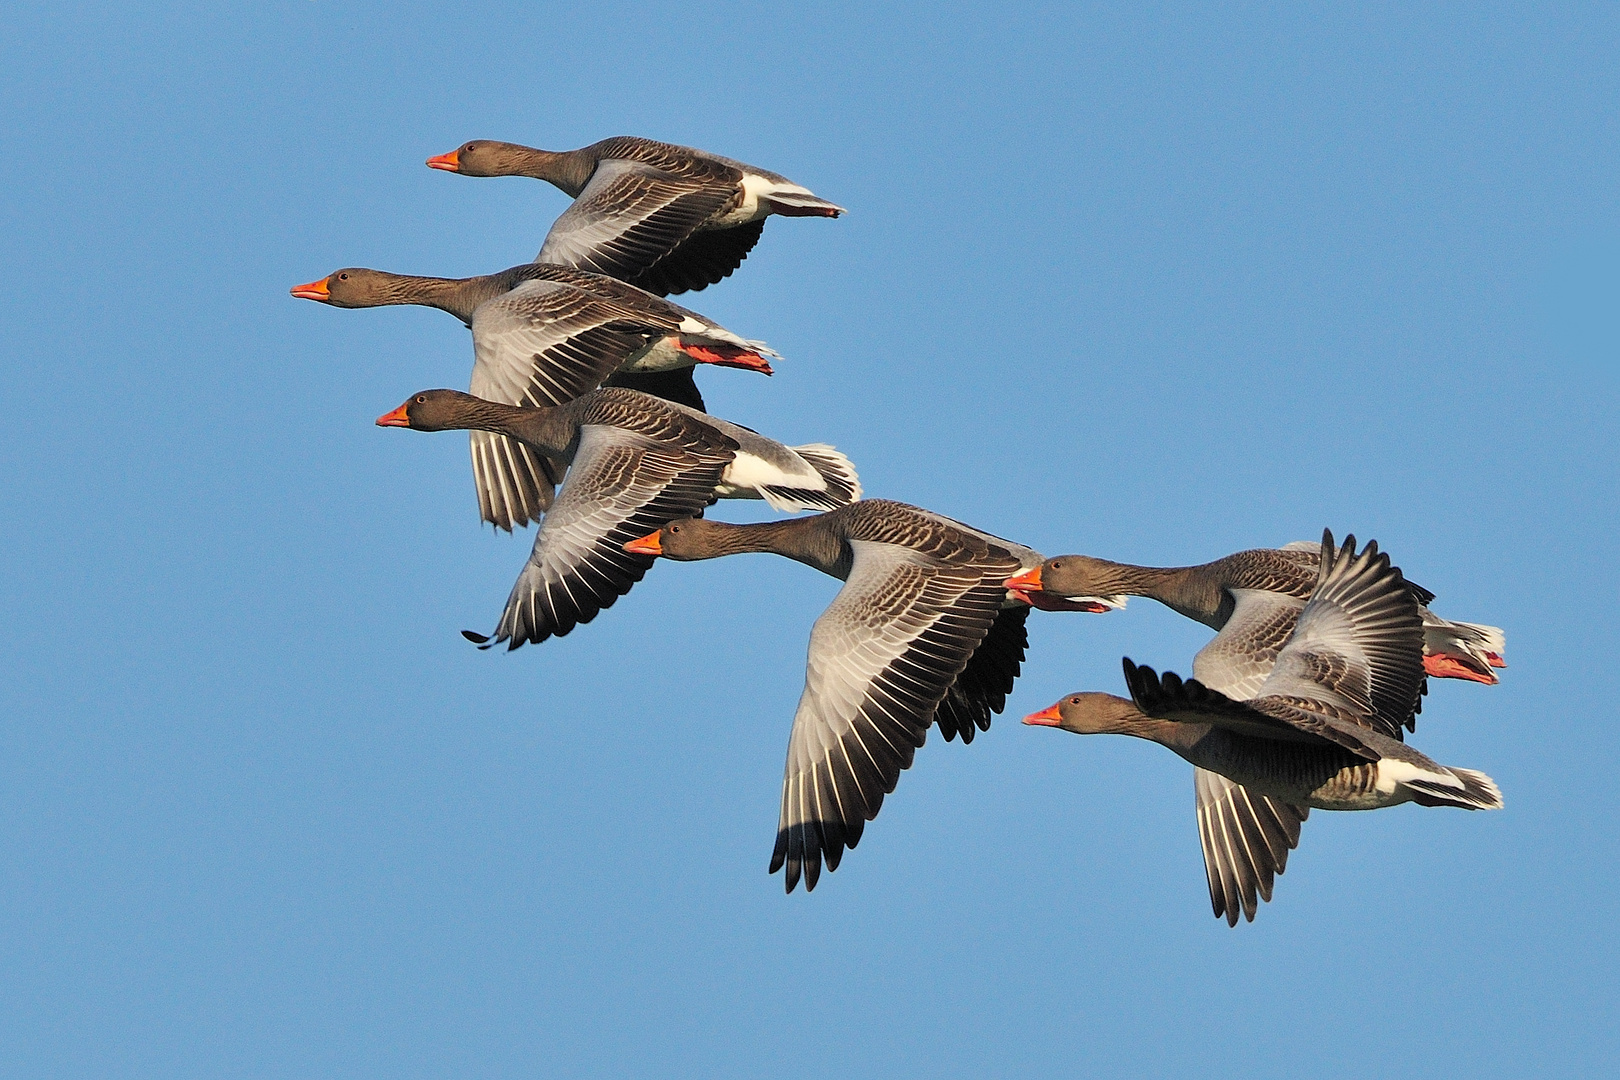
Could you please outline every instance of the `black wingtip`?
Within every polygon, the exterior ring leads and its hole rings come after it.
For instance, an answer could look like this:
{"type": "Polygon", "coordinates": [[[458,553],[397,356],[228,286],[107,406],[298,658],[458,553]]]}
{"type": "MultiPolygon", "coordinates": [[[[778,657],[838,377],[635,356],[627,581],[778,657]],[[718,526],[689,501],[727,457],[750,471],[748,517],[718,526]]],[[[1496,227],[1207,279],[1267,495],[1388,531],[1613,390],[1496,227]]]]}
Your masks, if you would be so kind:
{"type": "Polygon", "coordinates": [[[470,630],[462,630],[461,635],[469,641],[483,648],[490,639],[488,635],[484,635],[470,630]]]}

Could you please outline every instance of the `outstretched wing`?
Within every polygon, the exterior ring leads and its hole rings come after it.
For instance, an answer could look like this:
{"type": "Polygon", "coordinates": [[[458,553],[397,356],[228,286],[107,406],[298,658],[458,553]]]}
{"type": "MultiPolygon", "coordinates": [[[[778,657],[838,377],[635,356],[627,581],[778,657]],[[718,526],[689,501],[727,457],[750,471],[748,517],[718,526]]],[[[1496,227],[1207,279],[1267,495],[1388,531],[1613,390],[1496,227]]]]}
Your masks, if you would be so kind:
{"type": "Polygon", "coordinates": [[[506,640],[510,649],[569,633],[576,624],[589,622],[643,577],[655,558],[624,551],[623,543],[657,530],[670,521],[699,514],[707,506],[732,455],[729,451],[703,450],[666,443],[614,427],[586,423],[581,429],[580,445],[567,483],[539,528],[529,560],[515,584],[493,638],[463,632],[483,647],[506,640]]]}
{"type": "Polygon", "coordinates": [[[1023,604],[1001,609],[984,640],[975,651],[963,671],[953,682],[934,713],[934,722],[948,742],[959,733],[964,744],[971,743],[977,731],[988,730],[992,715],[1000,713],[1021,669],[1028,643],[1026,623],[1031,608],[1023,604]]]}
{"type": "Polygon", "coordinates": [[[1194,658],[1193,676],[1206,686],[1238,701],[1254,696],[1271,672],[1277,656],[1293,632],[1306,600],[1284,593],[1259,589],[1229,589],[1235,601],[1233,612],[1221,630],[1194,658]]]}
{"type": "Polygon", "coordinates": [[[1358,555],[1353,537],[1347,537],[1344,547],[1335,553],[1330,534],[1324,536],[1320,578],[1289,639],[1256,697],[1275,697],[1298,703],[1326,705],[1326,713],[1355,719],[1395,739],[1419,706],[1424,683],[1422,619],[1417,599],[1401,573],[1372,541],[1358,555]]]}
{"type": "MultiPolygon", "coordinates": [[[[470,389],[474,396],[514,405],[557,405],[595,388],[655,334],[675,331],[681,315],[632,304],[567,283],[542,279],[527,281],[479,306],[473,314],[474,364],[470,389]]],[[[550,504],[553,489],[563,470],[507,436],[474,430],[470,443],[482,518],[506,529],[538,519],[550,504]]]]}
{"type": "Polygon", "coordinates": [[[1309,810],[1252,791],[1216,773],[1200,768],[1194,770],[1198,828],[1214,914],[1235,927],[1240,913],[1252,922],[1259,900],[1271,901],[1274,876],[1284,873],[1289,852],[1297,846],[1302,822],[1308,817],[1309,810]]]}
{"type": "Polygon", "coordinates": [[[699,412],[706,412],[705,404],[694,378],[695,367],[690,366],[664,371],[642,372],[619,372],[609,377],[603,385],[610,387],[618,387],[633,390],[689,407],[699,412]]]}
{"type": "Polygon", "coordinates": [[[913,756],[946,693],[990,631],[1006,593],[1002,583],[1018,566],[1010,556],[985,561],[949,561],[894,544],[852,540],[853,566],[845,585],[812,630],[805,688],[793,723],[784,775],[781,813],[771,872],[786,866],[785,886],[790,893],[803,875],[807,890],[816,885],[823,861],[835,870],[845,847],[854,847],[913,756]]]}
{"type": "MultiPolygon", "coordinates": [[[[1251,790],[1213,771],[1194,767],[1197,823],[1214,914],[1235,926],[1240,913],[1252,922],[1257,906],[1256,896],[1270,902],[1274,878],[1285,870],[1288,852],[1296,846],[1309,808],[1288,804],[1251,790]]],[[[1292,634],[1306,600],[1286,593],[1259,588],[1233,588],[1234,610],[1220,632],[1194,658],[1194,676],[1201,684],[1238,702],[1253,697],[1272,670],[1277,655],[1292,634]]],[[[1314,570],[1319,554],[1319,544],[1308,553],[1314,570]]]]}
{"type": "Polygon", "coordinates": [[[637,278],[689,238],[705,222],[735,199],[740,173],[718,162],[678,175],[645,163],[621,159],[601,160],[581,194],[554,223],[535,261],[571,266],[626,280],[637,278]]]}
{"type": "Polygon", "coordinates": [[[762,234],[766,219],[762,219],[724,228],[698,230],[648,270],[631,280],[633,284],[655,294],[664,295],[700,290],[729,276],[747,256],[762,234]]]}

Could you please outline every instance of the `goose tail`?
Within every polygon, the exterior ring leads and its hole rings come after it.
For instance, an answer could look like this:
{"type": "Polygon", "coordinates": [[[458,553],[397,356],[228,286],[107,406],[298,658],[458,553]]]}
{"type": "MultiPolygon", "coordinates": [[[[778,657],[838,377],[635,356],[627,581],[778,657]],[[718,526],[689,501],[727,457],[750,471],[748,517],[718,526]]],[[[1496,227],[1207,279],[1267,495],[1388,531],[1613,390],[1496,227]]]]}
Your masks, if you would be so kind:
{"type": "Polygon", "coordinates": [[[817,216],[835,218],[847,212],[845,208],[815,196],[811,192],[779,189],[770,192],[762,197],[762,201],[766,202],[773,213],[784,216],[817,216]]]}
{"type": "Polygon", "coordinates": [[[834,510],[861,499],[862,487],[855,467],[848,457],[827,444],[808,444],[789,448],[820,474],[824,486],[820,490],[769,484],[760,489],[762,496],[775,509],[786,512],[797,512],[807,510],[834,510]]]}
{"type": "Polygon", "coordinates": [[[1424,806],[1449,806],[1473,810],[1502,808],[1504,803],[1500,790],[1493,780],[1483,772],[1448,767],[1446,771],[1460,786],[1451,786],[1421,777],[1408,778],[1402,783],[1413,792],[1414,801],[1424,806]]]}

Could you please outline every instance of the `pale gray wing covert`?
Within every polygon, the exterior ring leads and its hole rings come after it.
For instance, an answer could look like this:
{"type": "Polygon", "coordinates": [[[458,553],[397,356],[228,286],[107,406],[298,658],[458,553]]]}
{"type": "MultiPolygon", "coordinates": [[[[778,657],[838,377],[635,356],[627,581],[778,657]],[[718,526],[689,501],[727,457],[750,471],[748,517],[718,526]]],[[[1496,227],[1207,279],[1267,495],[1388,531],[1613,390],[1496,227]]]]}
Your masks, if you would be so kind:
{"type": "MultiPolygon", "coordinates": [[[[1257,905],[1256,894],[1270,902],[1274,877],[1284,872],[1288,851],[1296,847],[1308,810],[1252,791],[1212,771],[1195,766],[1196,817],[1214,914],[1235,926],[1240,912],[1252,922],[1257,905]]],[[[1305,601],[1282,593],[1252,589],[1232,589],[1235,608],[1220,632],[1194,657],[1194,676],[1206,686],[1238,702],[1253,697],[1272,670],[1277,655],[1292,634],[1305,601]]]]}
{"type": "Polygon", "coordinates": [[[805,688],[794,719],[784,774],[781,814],[771,872],[786,866],[785,885],[791,892],[803,874],[807,890],[817,882],[823,860],[833,871],[846,847],[853,848],[923,741],[936,708],[992,627],[1006,593],[1001,583],[1012,569],[948,563],[901,546],[853,540],[854,562],[847,582],[811,632],[805,688]]]}
{"type": "Polygon", "coordinates": [[[535,261],[566,265],[626,280],[638,278],[736,198],[736,182],[704,176],[682,177],[640,162],[614,159],[602,161],[581,193],[553,225],[535,261]]]}
{"type": "MultiPolygon", "coordinates": [[[[479,306],[473,314],[474,362],[470,388],[472,395],[507,404],[540,406],[562,404],[598,386],[658,330],[673,331],[680,321],[675,315],[637,309],[569,284],[540,279],[529,281],[479,306]]],[[[492,432],[472,431],[469,438],[482,518],[506,530],[539,518],[551,502],[553,486],[562,479],[563,467],[511,439],[492,432]]]]}
{"type": "Polygon", "coordinates": [[[510,649],[569,633],[577,623],[587,623],[640,580],[655,561],[653,557],[624,551],[624,543],[658,530],[670,521],[698,514],[707,506],[732,453],[684,449],[617,428],[588,424],[582,426],[580,444],[567,482],[538,530],[531,555],[514,586],[493,639],[464,630],[465,635],[485,647],[506,640],[510,649]]]}
{"type": "Polygon", "coordinates": [[[1270,673],[1278,655],[1292,634],[1306,601],[1283,593],[1254,589],[1230,589],[1236,603],[1231,615],[1221,630],[1194,658],[1193,675],[1204,685],[1236,700],[1244,700],[1255,695],[1270,673]]]}
{"type": "Polygon", "coordinates": [[[1272,672],[1255,696],[1324,703],[1333,715],[1362,717],[1370,728],[1396,739],[1418,708],[1424,684],[1422,620],[1418,600],[1400,572],[1371,541],[1359,555],[1350,536],[1342,550],[1335,553],[1328,538],[1323,544],[1321,579],[1301,613],[1293,635],[1278,655],[1272,672]]]}

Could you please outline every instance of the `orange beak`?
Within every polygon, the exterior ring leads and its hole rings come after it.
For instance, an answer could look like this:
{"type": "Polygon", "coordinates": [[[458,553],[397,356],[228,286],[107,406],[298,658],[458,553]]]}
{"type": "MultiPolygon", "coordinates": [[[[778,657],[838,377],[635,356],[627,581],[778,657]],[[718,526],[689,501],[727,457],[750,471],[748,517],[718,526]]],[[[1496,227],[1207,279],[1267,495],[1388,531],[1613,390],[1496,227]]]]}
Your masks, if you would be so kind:
{"type": "Polygon", "coordinates": [[[1038,726],[1059,726],[1061,722],[1061,715],[1059,705],[1055,704],[1045,709],[1029,715],[1024,718],[1023,723],[1027,725],[1038,726]]]}
{"type": "Polygon", "coordinates": [[[431,157],[426,162],[427,166],[434,169],[451,172],[460,172],[458,151],[452,151],[447,153],[431,157]]]}
{"type": "Polygon", "coordinates": [[[290,293],[293,297],[325,302],[330,299],[329,278],[323,278],[313,282],[296,286],[291,289],[290,293]]]}
{"type": "Polygon", "coordinates": [[[1004,586],[1009,589],[1021,593],[1042,591],[1041,570],[1038,566],[1030,570],[1004,580],[1004,586]]]}
{"type": "Polygon", "coordinates": [[[387,427],[410,427],[410,421],[407,414],[407,403],[377,418],[376,425],[387,427]]]}
{"type": "Polygon", "coordinates": [[[660,533],[656,531],[647,535],[625,543],[622,547],[628,552],[645,555],[658,556],[663,554],[659,538],[660,533]]]}

